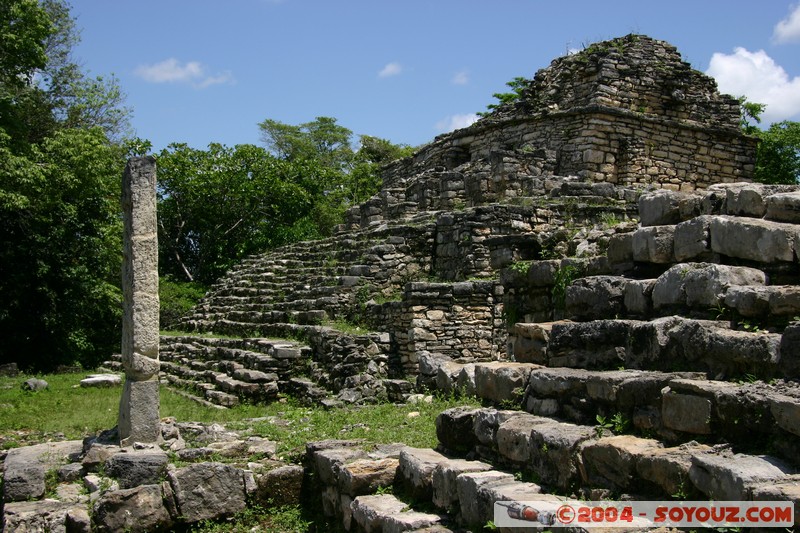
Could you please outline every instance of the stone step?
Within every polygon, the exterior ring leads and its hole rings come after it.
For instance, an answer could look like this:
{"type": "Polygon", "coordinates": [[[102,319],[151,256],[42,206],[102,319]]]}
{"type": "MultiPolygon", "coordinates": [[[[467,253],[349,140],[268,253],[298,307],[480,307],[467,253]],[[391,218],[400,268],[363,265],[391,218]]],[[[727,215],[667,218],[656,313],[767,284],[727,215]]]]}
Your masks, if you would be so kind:
{"type": "Polygon", "coordinates": [[[581,322],[561,321],[541,323],[517,323],[509,333],[509,350],[516,360],[556,367],[599,369],[615,369],[622,368],[653,370],[693,370],[706,372],[717,379],[750,379],[754,376],[763,379],[782,377],[791,378],[797,374],[799,353],[793,342],[800,324],[791,323],[782,334],[763,331],[731,330],[729,322],[714,320],[700,320],[671,316],[648,321],[617,319],[581,322]]]}
{"type": "MultiPolygon", "coordinates": [[[[574,491],[579,488],[587,495],[594,489],[604,489],[607,494],[635,494],[659,498],[679,497],[685,499],[751,500],[764,498],[771,483],[787,499],[799,502],[796,469],[784,460],[772,456],[736,453],[725,447],[714,447],[692,441],[676,446],[666,446],[659,440],[628,435],[615,435],[609,429],[567,423],[515,411],[466,408],[447,409],[437,417],[437,434],[444,449],[451,443],[459,443],[462,456],[467,442],[470,452],[494,464],[505,464],[510,470],[519,469],[533,476],[547,489],[574,491]]],[[[497,477],[484,472],[469,475],[476,479],[497,477]]]]}

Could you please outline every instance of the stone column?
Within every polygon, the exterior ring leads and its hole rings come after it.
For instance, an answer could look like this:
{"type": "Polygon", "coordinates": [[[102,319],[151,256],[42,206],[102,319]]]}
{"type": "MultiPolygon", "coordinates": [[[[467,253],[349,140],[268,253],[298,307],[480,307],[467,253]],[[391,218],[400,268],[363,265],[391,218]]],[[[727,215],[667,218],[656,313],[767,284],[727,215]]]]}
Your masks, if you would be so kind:
{"type": "Polygon", "coordinates": [[[122,279],[124,306],[122,336],[122,358],[126,379],[120,404],[118,423],[121,445],[126,446],[136,442],[150,443],[157,442],[160,436],[159,395],[159,326],[158,261],[156,198],[156,167],[154,157],[138,157],[129,160],[123,175],[122,200],[124,226],[122,279]]]}

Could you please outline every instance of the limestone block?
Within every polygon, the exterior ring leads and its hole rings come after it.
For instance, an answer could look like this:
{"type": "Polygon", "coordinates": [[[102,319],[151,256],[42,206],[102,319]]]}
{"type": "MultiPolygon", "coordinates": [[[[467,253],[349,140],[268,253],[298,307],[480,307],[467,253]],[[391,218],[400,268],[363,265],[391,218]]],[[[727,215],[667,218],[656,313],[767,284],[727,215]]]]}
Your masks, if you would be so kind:
{"type": "Polygon", "coordinates": [[[769,396],[769,403],[770,411],[778,426],[784,430],[794,434],[800,436],[800,399],[780,394],[773,394],[769,396]]]}
{"type": "Polygon", "coordinates": [[[168,473],[169,482],[174,494],[179,515],[187,522],[195,522],[208,519],[214,519],[232,515],[243,510],[246,505],[246,495],[243,471],[232,466],[219,463],[199,463],[184,467],[168,473]]]}
{"type": "Polygon", "coordinates": [[[122,489],[132,488],[141,485],[158,484],[166,472],[168,458],[167,453],[160,449],[151,450],[134,450],[124,453],[119,453],[111,456],[105,464],[105,470],[107,475],[116,479],[122,489]]]}
{"type": "Polygon", "coordinates": [[[655,309],[671,306],[680,306],[699,307],[705,309],[716,306],[723,302],[727,288],[734,285],[747,286],[763,286],[766,282],[766,276],[762,271],[753,268],[722,265],[707,263],[679,263],[669,269],[657,279],[653,289],[653,304],[655,309]]]}
{"type": "Polygon", "coordinates": [[[566,287],[565,298],[565,305],[566,313],[571,317],[577,317],[584,320],[589,320],[617,316],[622,310],[624,289],[626,282],[624,278],[613,276],[591,276],[578,279],[566,287]]]}
{"type": "Polygon", "coordinates": [[[434,470],[432,476],[432,500],[435,506],[442,510],[449,511],[453,510],[458,504],[458,495],[456,478],[463,473],[478,472],[488,471],[492,469],[492,465],[479,461],[470,461],[462,459],[452,459],[445,462],[439,463],[434,470]]]}
{"type": "Polygon", "coordinates": [[[761,184],[752,183],[726,187],[726,210],[727,214],[732,215],[763,218],[767,208],[765,198],[767,191],[766,187],[761,184]]]}
{"type": "Polygon", "coordinates": [[[766,211],[765,218],[769,220],[792,223],[796,224],[800,223],[800,191],[794,191],[792,192],[779,193],[771,195],[766,198],[766,211]]]}
{"type": "Polygon", "coordinates": [[[710,252],[710,226],[712,217],[703,215],[681,223],[675,226],[674,239],[674,256],[676,261],[684,261],[700,257],[710,252]]]}
{"type": "Polygon", "coordinates": [[[464,365],[453,361],[445,361],[438,369],[436,379],[436,386],[438,390],[446,394],[453,392],[456,388],[457,379],[460,372],[464,365]]]}
{"type": "Polygon", "coordinates": [[[476,393],[478,397],[494,402],[512,401],[517,402],[521,400],[524,387],[532,370],[542,367],[538,365],[526,363],[496,362],[489,363],[476,363],[475,368],[476,393]]]}
{"type": "Polygon", "coordinates": [[[779,483],[785,479],[792,471],[790,467],[778,459],[768,456],[759,456],[739,454],[700,454],[692,456],[692,466],[689,471],[689,478],[696,488],[710,498],[729,501],[740,500],[749,500],[755,486],[766,482],[779,483]]]}
{"type": "Polygon", "coordinates": [[[688,443],[677,447],[660,449],[656,448],[650,449],[648,453],[639,456],[636,462],[636,472],[643,479],[661,488],[665,496],[671,496],[681,492],[686,493],[690,486],[688,474],[692,464],[692,456],[704,453],[710,453],[713,449],[706,445],[694,443],[688,443]]]}
{"type": "Polygon", "coordinates": [[[441,412],[436,418],[435,422],[437,439],[446,450],[462,453],[466,453],[470,451],[477,442],[474,431],[475,418],[479,410],[467,407],[455,407],[441,412]]]}
{"type": "Polygon", "coordinates": [[[770,314],[774,315],[791,316],[800,316],[800,286],[794,285],[789,286],[772,286],[769,298],[769,308],[770,314]]]}
{"type": "Polygon", "coordinates": [[[778,366],[782,374],[786,376],[793,377],[800,375],[800,322],[792,322],[784,331],[781,337],[780,346],[780,358],[778,366]]]}
{"type": "Polygon", "coordinates": [[[324,484],[337,486],[339,475],[343,466],[347,462],[352,461],[366,457],[366,453],[362,450],[358,448],[348,447],[334,447],[336,448],[324,449],[313,453],[313,459],[315,467],[315,471],[320,481],[324,484]]]}
{"type": "Polygon", "coordinates": [[[122,279],[123,285],[130,294],[158,294],[158,271],[152,267],[158,264],[158,249],[157,234],[135,234],[125,240],[123,247],[124,260],[122,271],[122,279]]]}
{"type": "Polygon", "coordinates": [[[60,465],[68,459],[77,457],[82,451],[82,441],[64,441],[39,444],[17,448],[9,450],[3,464],[3,501],[10,502],[41,498],[45,491],[45,478],[47,471],[60,465]]]}
{"type": "Polygon", "coordinates": [[[456,386],[461,393],[467,396],[476,396],[475,373],[475,363],[468,363],[462,367],[457,377],[456,386]]]}
{"type": "Polygon", "coordinates": [[[487,471],[461,474],[456,477],[457,492],[462,521],[467,527],[482,528],[489,520],[493,519],[493,507],[487,500],[479,497],[479,492],[481,488],[513,482],[514,478],[512,474],[492,470],[487,471]]]}
{"type": "Polygon", "coordinates": [[[125,231],[138,235],[151,235],[157,232],[156,205],[156,173],[155,158],[151,156],[129,159],[123,174],[123,191],[122,200],[123,210],[132,211],[134,215],[125,220],[125,231]]]}
{"type": "Polygon", "coordinates": [[[730,286],[726,292],[724,299],[724,303],[726,307],[734,310],[744,317],[757,317],[765,315],[769,312],[769,304],[771,291],[771,287],[765,286],[730,286]]]}
{"type": "Polygon", "coordinates": [[[387,458],[378,460],[364,459],[353,461],[342,466],[338,477],[340,493],[354,497],[365,494],[372,494],[380,487],[391,487],[394,483],[396,474],[399,464],[399,460],[394,458],[387,458]]]}
{"type": "Polygon", "coordinates": [[[480,409],[475,415],[474,429],[475,437],[479,444],[490,448],[494,448],[496,444],[496,433],[500,424],[512,417],[520,415],[520,411],[510,410],[480,409]]]}
{"type": "Polygon", "coordinates": [[[652,294],[656,280],[629,280],[624,284],[623,301],[624,307],[627,313],[634,315],[647,316],[652,309],[652,294]]]}
{"type": "Polygon", "coordinates": [[[676,226],[672,225],[666,226],[658,226],[644,227],[640,228],[633,233],[632,240],[633,260],[641,262],[661,264],[671,263],[675,261],[674,248],[674,236],[676,226]]]}
{"type": "Polygon", "coordinates": [[[122,385],[122,380],[120,376],[116,374],[92,374],[83,379],[79,383],[81,387],[88,388],[114,387],[122,385]]]}
{"type": "Polygon", "coordinates": [[[406,447],[400,453],[398,472],[400,476],[400,481],[412,497],[427,501],[432,497],[432,474],[438,464],[447,460],[445,456],[431,449],[406,447]]]}
{"type": "Polygon", "coordinates": [[[533,427],[540,423],[544,423],[545,419],[533,415],[525,414],[521,414],[505,421],[499,424],[496,435],[496,444],[498,452],[502,457],[512,462],[524,467],[529,463],[532,457],[532,449],[531,434],[533,427]]]}
{"type": "Polygon", "coordinates": [[[673,224],[680,222],[680,202],[687,195],[674,191],[661,189],[656,191],[643,194],[639,197],[638,204],[640,219],[642,226],[655,226],[673,224]]]}
{"type": "Polygon", "coordinates": [[[649,456],[663,448],[659,442],[653,439],[646,439],[628,435],[604,437],[583,447],[582,454],[586,475],[584,482],[620,491],[629,489],[635,481],[637,463],[643,457],[649,456]]]}
{"type": "Polygon", "coordinates": [[[629,263],[633,261],[633,233],[618,233],[609,238],[608,246],[606,253],[610,264],[614,265],[618,264],[629,263]]]}
{"type": "Polygon", "coordinates": [[[118,423],[121,445],[126,446],[138,442],[150,443],[157,442],[160,436],[159,395],[159,379],[151,379],[147,381],[136,381],[128,379],[123,386],[118,423]]]}
{"type": "Polygon", "coordinates": [[[544,418],[545,422],[537,424],[532,428],[530,441],[532,455],[531,470],[538,473],[542,482],[567,490],[577,482],[581,463],[580,452],[582,444],[596,437],[593,427],[560,422],[544,418]]]}
{"type": "Polygon", "coordinates": [[[366,533],[380,533],[384,531],[384,524],[389,516],[401,513],[406,508],[406,504],[391,494],[383,494],[379,495],[365,495],[359,496],[353,500],[350,506],[352,514],[352,520],[366,533]]]}
{"type": "Polygon", "coordinates": [[[790,262],[794,260],[794,248],[799,228],[795,225],[758,219],[717,216],[712,218],[710,225],[711,247],[712,251],[723,255],[765,263],[772,263],[778,261],[785,261],[790,262]]]}
{"type": "Polygon", "coordinates": [[[706,435],[711,433],[711,415],[712,405],[710,400],[697,396],[677,393],[668,388],[662,393],[662,419],[664,426],[677,431],[706,435]]]}
{"type": "Polygon", "coordinates": [[[4,505],[2,519],[3,531],[11,533],[68,532],[88,533],[92,531],[90,522],[84,505],[74,503],[49,500],[7,503],[4,505]]]}
{"type": "Polygon", "coordinates": [[[93,513],[96,531],[112,533],[122,531],[146,532],[170,527],[173,523],[169,513],[164,505],[161,484],[150,484],[127,489],[112,491],[107,491],[100,496],[93,506],[93,513]]]}
{"type": "MultiPolygon", "coordinates": [[[[399,533],[407,531],[429,532],[436,533],[436,528],[439,523],[444,520],[444,517],[436,514],[410,510],[396,514],[391,514],[383,521],[383,533],[399,533]]],[[[447,531],[446,527],[441,529],[447,531]]]]}

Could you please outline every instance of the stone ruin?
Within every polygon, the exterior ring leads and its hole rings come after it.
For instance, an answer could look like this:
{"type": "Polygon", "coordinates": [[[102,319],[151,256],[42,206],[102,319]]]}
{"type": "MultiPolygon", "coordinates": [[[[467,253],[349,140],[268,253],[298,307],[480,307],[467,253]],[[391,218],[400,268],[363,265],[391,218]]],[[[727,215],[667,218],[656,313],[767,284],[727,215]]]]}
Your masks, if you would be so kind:
{"type": "MultiPolygon", "coordinates": [[[[53,443],[9,452],[4,464],[5,531],[34,531],[32,524],[45,524],[54,531],[156,530],[229,515],[254,502],[267,506],[302,502],[322,511],[329,523],[348,531],[477,531],[492,519],[493,503],[505,500],[587,498],[777,500],[800,501],[800,187],[751,184],[755,140],[740,133],[737,99],[718,94],[713,80],[690,68],[671,45],[638,34],[600,43],[556,60],[527,83],[519,98],[465,129],[439,137],[412,156],[385,167],[381,193],[351,210],[335,236],[311,243],[299,243],[246,259],[215,284],[199,305],[173,327],[188,333],[160,339],[161,382],[220,409],[243,401],[268,402],[287,394],[327,407],[384,401],[403,402],[429,391],[477,396],[485,407],[449,409],[436,418],[437,450],[349,441],[309,442],[302,464],[275,463],[275,442],[242,437],[221,427],[163,421],[161,443],[191,465],[176,468],[156,445],[137,455],[93,438],[82,443],[53,443]],[[59,479],[92,482],[102,464],[116,490],[92,490],[89,499],[41,500],[46,469],[57,468],[59,479]],[[244,454],[262,451],[270,461],[225,464],[206,461],[211,453],[244,454]],[[341,320],[363,325],[364,333],[336,329],[341,320]],[[35,474],[23,475],[33,458],[40,458],[35,474]],[[67,457],[67,464],[51,465],[42,458],[67,457]],[[199,445],[187,446],[182,436],[194,435],[199,445]],[[394,495],[377,489],[393,485],[394,495]]],[[[123,369],[120,357],[106,365],[123,369]]]]}

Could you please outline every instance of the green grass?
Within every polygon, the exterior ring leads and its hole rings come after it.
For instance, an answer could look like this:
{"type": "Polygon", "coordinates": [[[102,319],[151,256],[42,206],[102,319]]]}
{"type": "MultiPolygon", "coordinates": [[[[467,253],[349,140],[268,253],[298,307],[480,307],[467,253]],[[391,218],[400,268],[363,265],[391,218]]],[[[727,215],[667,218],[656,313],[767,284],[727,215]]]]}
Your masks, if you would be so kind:
{"type": "MultiPolygon", "coordinates": [[[[329,410],[306,407],[291,399],[264,405],[243,404],[227,410],[209,408],[181,396],[165,387],[161,387],[161,417],[172,416],[182,422],[220,423],[246,434],[266,437],[278,442],[278,452],[286,458],[295,458],[304,452],[306,442],[331,438],[364,439],[369,443],[387,443],[401,441],[411,446],[432,447],[436,446],[435,418],[443,410],[458,405],[478,405],[477,400],[435,396],[433,402],[398,405],[388,403],[359,407],[346,407],[329,410]]],[[[79,439],[116,426],[121,388],[82,388],[77,385],[85,374],[41,375],[49,384],[47,391],[24,392],[20,385],[30,376],[0,377],[0,447],[8,448],[41,441],[62,434],[68,439],[79,439]]]]}

